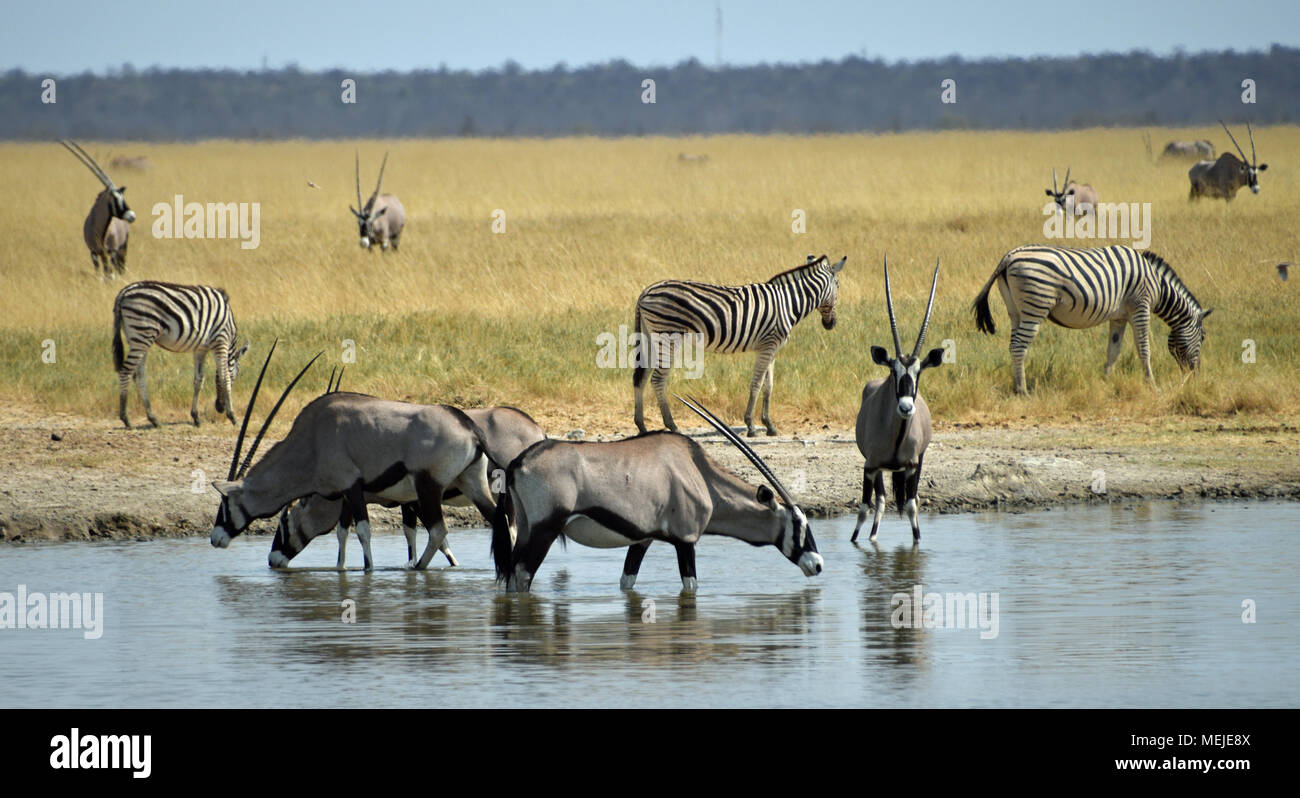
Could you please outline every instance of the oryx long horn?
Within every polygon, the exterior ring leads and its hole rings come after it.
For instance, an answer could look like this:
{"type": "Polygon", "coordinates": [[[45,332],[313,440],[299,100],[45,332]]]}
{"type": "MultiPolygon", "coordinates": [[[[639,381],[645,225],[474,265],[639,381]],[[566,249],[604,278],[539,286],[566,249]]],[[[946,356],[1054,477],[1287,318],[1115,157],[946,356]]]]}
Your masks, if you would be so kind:
{"type": "Polygon", "coordinates": [[[901,343],[898,331],[892,299],[890,280],[886,252],[884,260],[885,290],[886,294],[887,306],[891,330],[895,348],[895,357],[901,357],[901,343]]]}
{"type": "Polygon", "coordinates": [[[1253,131],[1251,130],[1251,126],[1249,122],[1247,122],[1248,133],[1252,147],[1252,156],[1251,165],[1256,167],[1256,153],[1255,146],[1253,140],[1253,131]]]}
{"type": "Polygon", "coordinates": [[[332,367],[330,376],[327,381],[327,388],[324,394],[329,394],[333,392],[334,388],[334,380],[337,367],[332,367]]]}
{"type": "Polygon", "coordinates": [[[387,151],[381,164],[381,168],[374,193],[372,195],[372,199],[378,196],[382,183],[382,181],[388,155],[387,151]]]}
{"type": "Polygon", "coordinates": [[[919,357],[927,333],[928,325],[930,320],[940,266],[940,262],[937,257],[927,308],[913,352],[913,358],[919,357]]]}
{"type": "Polygon", "coordinates": [[[1062,187],[1063,190],[1068,188],[1070,180],[1071,167],[1067,166],[1067,173],[1064,180],[1062,187]]]}
{"type": "Polygon", "coordinates": [[[98,163],[76,143],[65,139],[61,139],[60,143],[71,152],[109,189],[116,189],[115,185],[111,179],[98,163]]]}
{"type": "Polygon", "coordinates": [[[1235,138],[1231,133],[1222,120],[1219,120],[1221,125],[1229,136],[1241,156],[1244,163],[1245,161],[1244,151],[1240,147],[1235,138]]]}
{"type": "Polygon", "coordinates": [[[338,392],[340,388],[341,384],[342,377],[346,369],[346,365],[340,368],[338,378],[334,385],[334,392],[338,392]]]}
{"type": "Polygon", "coordinates": [[[359,149],[355,154],[355,169],[356,181],[357,203],[357,211],[358,215],[364,213],[365,209],[361,198],[361,194],[359,176],[359,149]]]}
{"type": "Polygon", "coordinates": [[[676,398],[703,418],[746,456],[767,480],[786,504],[792,507],[797,507],[796,503],[788,491],[763,460],[733,430],[695,399],[687,399],[675,394],[676,398]]]}
{"type": "Polygon", "coordinates": [[[1053,194],[1054,196],[1059,193],[1057,185],[1057,173],[1054,167],[1053,170],[1053,194]]]}
{"type": "Polygon", "coordinates": [[[269,427],[275,416],[292,389],[319,357],[323,355],[323,350],[310,360],[286,388],[268,415],[254,440],[237,473],[240,478],[246,473],[265,433],[269,427]]]}
{"type": "Polygon", "coordinates": [[[250,397],[238,435],[231,463],[227,477],[228,481],[234,480],[244,439],[253,408],[271,358],[278,343],[278,336],[273,342],[269,350],[250,397]]]}

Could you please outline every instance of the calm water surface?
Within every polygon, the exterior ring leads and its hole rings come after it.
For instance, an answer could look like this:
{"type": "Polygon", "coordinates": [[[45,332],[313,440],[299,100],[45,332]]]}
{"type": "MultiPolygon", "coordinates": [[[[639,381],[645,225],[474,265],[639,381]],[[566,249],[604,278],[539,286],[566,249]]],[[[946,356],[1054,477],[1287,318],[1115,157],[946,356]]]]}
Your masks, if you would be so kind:
{"type": "MultiPolygon", "coordinates": [[[[624,551],[553,546],[528,596],[505,595],[493,584],[486,529],[451,533],[450,544],[463,565],[406,573],[404,537],[376,534],[373,548],[380,571],[332,571],[337,550],[332,534],[319,539],[294,561],[295,573],[268,570],[269,537],[240,537],[226,550],[213,550],[205,538],[158,542],[48,544],[0,548],[0,591],[103,592],[103,637],[91,641],[75,630],[0,629],[0,707],[62,707],[817,706],[1300,706],[1300,503],[1181,505],[1154,503],[1013,514],[923,517],[923,544],[914,550],[905,519],[887,515],[878,547],[849,544],[853,518],[812,522],[827,571],[811,580],[772,549],[709,537],[698,548],[699,592],[683,597],[672,548],[652,545],[634,593],[617,589],[624,551]],[[997,594],[997,629],[925,627],[894,628],[894,594],[913,594],[918,584],[924,594],[997,594]],[[342,623],[344,599],[356,601],[356,623],[342,623]],[[1256,603],[1256,623],[1242,623],[1245,600],[1256,603]]],[[[360,566],[360,546],[352,539],[349,559],[360,566]]]]}

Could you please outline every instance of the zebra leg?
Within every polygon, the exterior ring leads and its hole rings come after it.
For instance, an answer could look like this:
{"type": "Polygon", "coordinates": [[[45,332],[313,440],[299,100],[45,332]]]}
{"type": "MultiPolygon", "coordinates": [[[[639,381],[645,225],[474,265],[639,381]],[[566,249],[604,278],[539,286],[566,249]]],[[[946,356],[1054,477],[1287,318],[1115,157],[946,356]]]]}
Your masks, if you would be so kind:
{"type": "Polygon", "coordinates": [[[671,431],[679,431],[673,420],[667,397],[668,367],[656,366],[652,371],[650,380],[656,395],[665,428],[671,431]]]}
{"type": "Polygon", "coordinates": [[[682,593],[696,593],[697,580],[695,562],[695,544],[682,542],[674,544],[676,549],[680,575],[682,580],[682,593]]]}
{"type": "MultiPolygon", "coordinates": [[[[759,352],[756,358],[754,370],[751,380],[749,397],[744,417],[748,437],[755,437],[757,433],[753,423],[753,414],[759,389],[767,379],[767,373],[773,362],[776,353],[775,349],[765,348],[759,352]]],[[[775,435],[777,430],[768,423],[768,435],[775,435]]]]}
{"type": "Polygon", "coordinates": [[[1105,373],[1108,377],[1111,374],[1122,347],[1122,342],[1127,323],[1127,320],[1110,320],[1110,333],[1105,373]]]}
{"type": "Polygon", "coordinates": [[[874,483],[875,503],[873,524],[869,536],[869,541],[875,542],[877,535],[879,525],[883,517],[885,510],[886,498],[884,478],[884,470],[877,470],[874,476],[874,483]]]}
{"type": "Polygon", "coordinates": [[[1024,368],[1025,357],[1027,350],[1032,343],[1038,332],[1041,320],[1025,316],[1013,330],[1010,339],[1010,351],[1013,363],[1014,383],[1014,389],[1016,394],[1027,394],[1027,387],[1024,368]]]}
{"type": "Polygon", "coordinates": [[[147,352],[146,355],[141,357],[138,365],[135,370],[135,378],[138,392],[145,410],[146,415],[152,426],[156,428],[160,426],[158,421],[152,410],[148,395],[147,386],[146,361],[147,352]]]}
{"type": "Polygon", "coordinates": [[[850,542],[855,543],[859,535],[860,530],[866,519],[868,509],[872,503],[872,489],[874,482],[874,475],[872,471],[864,465],[863,475],[862,498],[859,508],[856,524],[850,542]]]}
{"type": "Polygon", "coordinates": [[[773,436],[779,434],[770,418],[770,403],[774,380],[774,362],[768,366],[764,382],[764,386],[762,408],[762,418],[768,435],[773,436]]]}
{"type": "Polygon", "coordinates": [[[233,403],[231,397],[231,378],[229,368],[229,344],[223,343],[218,343],[211,350],[215,361],[216,377],[216,393],[215,408],[217,413],[224,413],[233,426],[237,424],[233,410],[233,403]]]}
{"type": "Polygon", "coordinates": [[[641,565],[650,545],[651,541],[648,540],[631,545],[626,556],[620,583],[620,590],[630,590],[634,587],[641,565]]]}
{"type": "Polygon", "coordinates": [[[199,351],[194,354],[195,371],[194,382],[194,389],[191,410],[191,417],[195,427],[200,427],[200,422],[198,411],[198,399],[200,391],[204,381],[204,361],[207,353],[199,351]]]}
{"type": "Polygon", "coordinates": [[[1150,346],[1149,335],[1150,313],[1148,306],[1144,305],[1138,308],[1131,318],[1134,334],[1135,343],[1147,382],[1154,387],[1155,383],[1150,361],[1150,346]]]}
{"type": "Polygon", "coordinates": [[[130,429],[131,427],[127,411],[127,406],[129,387],[133,374],[134,367],[129,366],[129,358],[118,373],[119,385],[119,416],[126,428],[130,429]]]}

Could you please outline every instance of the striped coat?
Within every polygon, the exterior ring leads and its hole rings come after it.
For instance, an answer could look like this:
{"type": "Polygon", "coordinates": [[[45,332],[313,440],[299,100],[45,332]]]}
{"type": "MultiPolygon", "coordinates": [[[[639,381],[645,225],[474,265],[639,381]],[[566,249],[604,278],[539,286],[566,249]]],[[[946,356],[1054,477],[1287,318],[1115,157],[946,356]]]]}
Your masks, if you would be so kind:
{"type": "Polygon", "coordinates": [[[1126,324],[1133,327],[1136,347],[1147,379],[1154,383],[1150,362],[1150,316],[1155,315],[1171,327],[1169,349],[1181,367],[1191,370],[1198,368],[1204,333],[1203,320],[1208,315],[1169,264],[1154,253],[1123,246],[1077,249],[1032,245],[1012,249],[1002,259],[973,304],[978,330],[992,335],[996,329],[988,305],[988,294],[996,282],[1006,304],[1011,324],[1010,352],[1012,356],[1015,392],[1025,394],[1024,356],[1045,319],[1067,328],[1082,329],[1109,322],[1110,333],[1106,371],[1109,375],[1118,357],[1126,324]]]}
{"type": "Polygon", "coordinates": [[[838,278],[847,258],[833,265],[825,255],[774,276],[766,282],[731,287],[671,279],[650,286],[642,292],[636,303],[635,322],[640,357],[634,372],[635,420],[639,431],[645,432],[643,394],[646,375],[650,375],[666,428],[676,430],[667,401],[667,371],[676,340],[665,336],[701,335],[704,350],[728,353],[753,351],[757,353],[745,418],[749,436],[754,436],[753,413],[760,385],[764,388],[762,416],[768,435],[778,434],[769,417],[775,355],[787,340],[795,324],[817,309],[821,313],[824,328],[834,328],[838,278]]]}
{"type": "Polygon", "coordinates": [[[198,395],[203,383],[203,360],[210,351],[216,364],[217,382],[216,410],[235,423],[230,397],[231,383],[238,373],[238,358],[248,350],[247,344],[235,350],[237,331],[228,296],[222,288],[142,281],[125,286],[117,295],[114,305],[113,358],[119,381],[119,415],[125,425],[130,428],[126,407],[129,382],[134,375],[148,419],[155,426],[159,425],[148,399],[145,361],[149,348],[155,344],[169,351],[193,353],[195,366],[194,391],[191,412],[193,423],[198,426],[198,395]]]}

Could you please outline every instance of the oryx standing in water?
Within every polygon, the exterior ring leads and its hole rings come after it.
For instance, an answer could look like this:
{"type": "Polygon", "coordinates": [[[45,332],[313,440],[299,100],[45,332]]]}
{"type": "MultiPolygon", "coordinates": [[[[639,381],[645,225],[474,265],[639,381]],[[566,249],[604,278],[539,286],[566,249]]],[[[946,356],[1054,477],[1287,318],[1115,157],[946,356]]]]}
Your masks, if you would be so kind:
{"type": "MultiPolygon", "coordinates": [[[[212,484],[223,497],[210,538],[213,546],[224,548],[255,519],[273,517],[294,501],[317,493],[327,499],[343,499],[357,522],[358,536],[364,538],[370,533],[365,494],[400,503],[418,502],[418,518],[430,532],[429,543],[415,568],[424,569],[446,536],[441,506],[445,490],[454,487],[467,496],[485,517],[491,517],[494,507],[487,482],[485,451],[481,434],[465,414],[453,407],[416,405],[345,392],[328,393],[312,401],[298,414],[287,436],[250,470],[248,466],[264,432],[304,369],[277,402],[244,461],[237,470],[244,429],[238,438],[228,480],[212,484]]],[[[245,427],[265,370],[265,363],[245,416],[245,427]]]]}
{"type": "Polygon", "coordinates": [[[406,220],[404,208],[399,200],[391,194],[379,194],[381,186],[388,153],[385,154],[375,189],[368,201],[362,204],[359,174],[359,151],[356,156],[356,184],[358,209],[348,206],[359,223],[360,247],[369,249],[376,244],[383,250],[392,249],[397,252],[400,237],[406,220]]]}
{"type": "Polygon", "coordinates": [[[1203,197],[1219,198],[1230,202],[1241,187],[1249,186],[1252,193],[1259,194],[1258,172],[1266,171],[1268,164],[1256,164],[1256,155],[1252,128],[1247,124],[1252,150],[1251,160],[1246,162],[1244,152],[1221,119],[1222,125],[1240,154],[1241,158],[1226,152],[1220,155],[1217,161],[1201,160],[1194,165],[1188,172],[1190,184],[1189,201],[1203,197]]]}
{"type": "MultiPolygon", "coordinates": [[[[347,531],[355,521],[343,498],[331,500],[319,495],[313,495],[282,512],[268,562],[273,567],[284,567],[314,538],[334,528],[339,544],[337,568],[345,568],[347,531]]],[[[482,434],[487,460],[489,480],[497,469],[504,467],[529,446],[546,438],[545,433],[527,413],[512,407],[503,407],[467,409],[463,411],[482,434]]],[[[417,566],[415,545],[417,536],[418,506],[414,501],[401,504],[403,530],[408,544],[408,569],[417,566]]],[[[463,506],[471,503],[455,486],[444,492],[443,503],[449,506],[463,506]]],[[[372,566],[369,532],[363,537],[358,526],[358,537],[362,543],[365,568],[369,570],[372,566]]],[[[453,567],[459,564],[444,540],[439,549],[453,567]]],[[[364,500],[368,503],[377,503],[392,506],[394,502],[383,500],[375,494],[365,493],[364,500]]],[[[484,520],[490,524],[493,516],[487,515],[484,520]]]]}
{"type": "Polygon", "coordinates": [[[129,226],[137,216],[127,205],[124,199],[125,186],[116,186],[104,170],[75,142],[60,140],[61,144],[76,156],[101,182],[105,188],[97,196],[83,225],[83,237],[92,257],[92,265],[97,274],[102,270],[102,277],[112,277],[125,271],[129,226]],[[110,263],[114,269],[110,273],[110,263]]]}
{"type": "Polygon", "coordinates": [[[1056,205],[1068,216],[1080,216],[1090,213],[1095,213],[1099,197],[1096,191],[1091,185],[1078,183],[1070,180],[1070,170],[1068,167],[1063,188],[1057,190],[1057,173],[1053,168],[1053,189],[1046,190],[1046,194],[1053,199],[1056,205]]]}
{"type": "Polygon", "coordinates": [[[931,349],[924,359],[920,358],[930,320],[939,271],[937,260],[926,312],[911,355],[903,355],[893,304],[886,255],[884,268],[886,300],[895,354],[892,358],[882,346],[871,346],[872,361],[891,370],[889,376],[868,382],[863,389],[856,424],[856,443],[865,460],[862,499],[851,541],[855,543],[874,499],[874,519],[868,538],[874,542],[884,512],[886,500],[884,472],[891,472],[896,504],[900,514],[906,513],[911,524],[914,544],[920,540],[917,494],[923,458],[932,434],[929,409],[919,392],[919,380],[923,370],[941,365],[944,349],[931,349]]]}
{"type": "Polygon", "coordinates": [[[726,535],[755,545],[774,545],[809,577],[822,572],[823,564],[804,513],[764,461],[746,443],[712,413],[693,401],[681,400],[714,427],[752,462],[772,487],[751,485],[710,459],[698,442],[678,433],[660,431],[612,442],[570,442],[551,439],[532,445],[511,463],[493,524],[492,549],[498,580],[506,580],[507,590],[526,592],[555,538],[562,536],[587,546],[599,548],[634,547],[626,557],[622,588],[631,589],[646,548],[655,539],[675,546],[684,592],[696,589],[695,546],[702,534],[726,535]]]}

